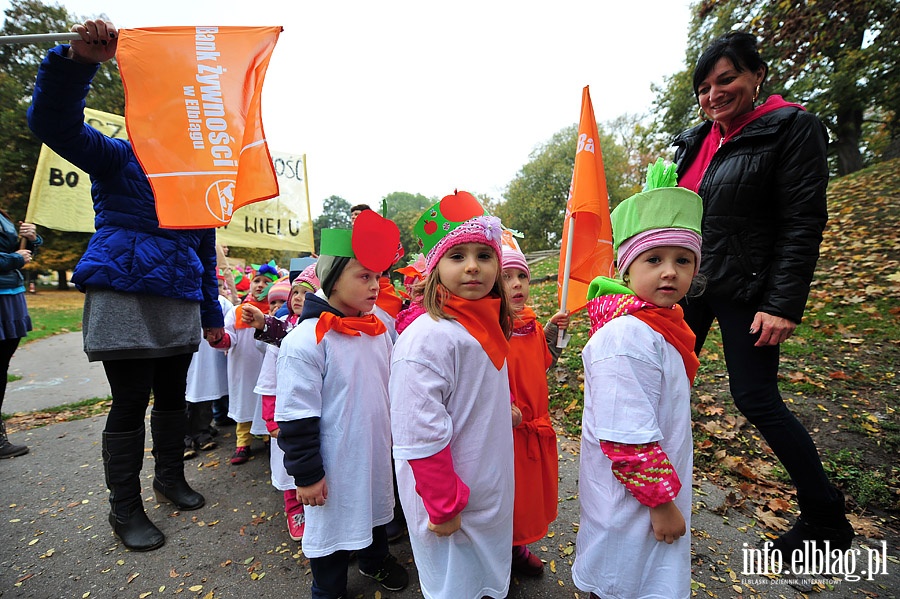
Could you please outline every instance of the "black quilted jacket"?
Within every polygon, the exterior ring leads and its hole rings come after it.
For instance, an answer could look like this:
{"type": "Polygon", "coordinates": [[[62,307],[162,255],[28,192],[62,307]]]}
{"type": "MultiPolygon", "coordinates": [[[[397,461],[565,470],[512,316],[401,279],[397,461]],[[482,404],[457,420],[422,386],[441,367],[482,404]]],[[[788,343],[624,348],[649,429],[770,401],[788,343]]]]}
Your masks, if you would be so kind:
{"type": "MultiPolygon", "coordinates": [[[[755,119],[716,152],[702,179],[698,193],[703,200],[702,253],[700,272],[708,281],[705,296],[755,305],[759,311],[801,322],[827,218],[826,193],[828,174],[826,160],[827,132],[815,115],[793,107],[785,107],[755,119]]],[[[684,174],[713,123],[706,122],[678,135],[674,140],[679,177],[684,174]]]]}

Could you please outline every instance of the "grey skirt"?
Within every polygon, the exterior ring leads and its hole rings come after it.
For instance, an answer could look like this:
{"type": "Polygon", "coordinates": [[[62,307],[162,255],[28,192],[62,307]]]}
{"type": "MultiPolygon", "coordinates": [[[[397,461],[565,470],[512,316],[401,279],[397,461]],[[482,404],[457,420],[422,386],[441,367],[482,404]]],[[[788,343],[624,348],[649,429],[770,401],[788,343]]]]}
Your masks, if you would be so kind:
{"type": "Polygon", "coordinates": [[[196,352],[201,339],[200,308],[197,302],[151,295],[126,293],[112,290],[88,287],[86,293],[83,316],[83,329],[84,349],[89,361],[153,358],[196,352]]]}

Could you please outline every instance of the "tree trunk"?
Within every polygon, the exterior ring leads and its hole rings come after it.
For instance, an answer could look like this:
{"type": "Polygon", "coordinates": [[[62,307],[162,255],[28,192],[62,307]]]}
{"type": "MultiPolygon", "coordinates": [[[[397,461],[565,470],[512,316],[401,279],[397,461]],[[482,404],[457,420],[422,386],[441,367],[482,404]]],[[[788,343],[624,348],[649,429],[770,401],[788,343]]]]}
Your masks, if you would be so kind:
{"type": "Polygon", "coordinates": [[[859,148],[863,115],[862,110],[858,109],[839,110],[837,114],[836,139],[831,145],[837,159],[839,176],[843,176],[862,169],[862,156],[859,148]]]}
{"type": "Polygon", "coordinates": [[[58,278],[58,290],[68,290],[67,270],[63,269],[59,269],[61,270],[57,270],[58,278]]]}

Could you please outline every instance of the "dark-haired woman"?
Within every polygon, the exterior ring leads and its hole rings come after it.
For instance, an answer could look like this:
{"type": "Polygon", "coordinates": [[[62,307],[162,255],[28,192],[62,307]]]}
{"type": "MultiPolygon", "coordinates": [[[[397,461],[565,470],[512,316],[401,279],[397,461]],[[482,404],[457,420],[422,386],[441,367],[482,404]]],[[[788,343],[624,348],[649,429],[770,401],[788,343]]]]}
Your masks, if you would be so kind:
{"type": "Polygon", "coordinates": [[[755,36],[733,31],[715,40],[699,59],[693,75],[693,88],[704,122],[675,137],[679,184],[698,193],[703,198],[702,253],[701,273],[708,280],[705,295],[685,301],[685,318],[697,336],[696,350],[698,355],[714,319],[719,323],[732,396],[739,410],[758,428],[795,483],[801,513],[794,527],[774,542],[786,561],[805,541],[830,542],[830,548],[849,549],[854,532],[846,518],[843,495],[829,482],[810,434],[785,405],[778,388],[779,347],[801,322],[826,222],[827,132],[819,120],[797,104],[788,103],[775,94],[757,105],[769,69],[759,56],[755,36]]]}
{"type": "MultiPolygon", "coordinates": [[[[0,407],[4,400],[7,383],[6,377],[11,359],[21,340],[33,326],[26,306],[24,279],[20,269],[31,261],[33,250],[43,242],[37,234],[35,225],[31,223],[21,223],[17,232],[14,224],[5,211],[0,210],[0,364],[4,373],[3,377],[0,381],[0,407]],[[19,237],[25,239],[24,247],[20,247],[19,237]]],[[[8,440],[5,426],[0,417],[0,458],[11,458],[26,454],[29,450],[27,446],[13,444],[8,440]]]]}

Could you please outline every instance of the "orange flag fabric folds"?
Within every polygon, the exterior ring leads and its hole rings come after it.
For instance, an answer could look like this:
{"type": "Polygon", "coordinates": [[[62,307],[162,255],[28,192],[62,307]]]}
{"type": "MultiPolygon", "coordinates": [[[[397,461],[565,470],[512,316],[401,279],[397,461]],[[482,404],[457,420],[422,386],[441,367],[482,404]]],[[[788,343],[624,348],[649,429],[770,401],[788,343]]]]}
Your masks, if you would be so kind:
{"type": "Polygon", "coordinates": [[[200,26],[121,29],[117,57],[126,97],[126,127],[136,155],[153,188],[160,227],[166,228],[206,228],[227,225],[235,210],[245,205],[278,196],[278,184],[264,134],[261,116],[261,96],[264,77],[282,27],[229,27],[200,26]]]}
{"type": "Polygon", "coordinates": [[[588,87],[583,88],[582,105],[573,175],[566,210],[563,231],[558,280],[558,290],[561,306],[572,313],[586,306],[588,285],[597,276],[612,276],[614,272],[614,259],[612,247],[612,234],[607,187],[603,164],[598,131],[588,87]],[[569,234],[573,235],[572,251],[569,257],[570,271],[567,296],[564,304],[562,296],[569,234]]]}

